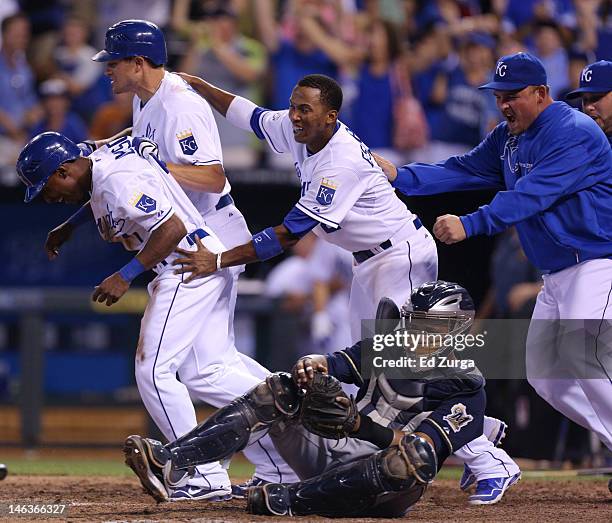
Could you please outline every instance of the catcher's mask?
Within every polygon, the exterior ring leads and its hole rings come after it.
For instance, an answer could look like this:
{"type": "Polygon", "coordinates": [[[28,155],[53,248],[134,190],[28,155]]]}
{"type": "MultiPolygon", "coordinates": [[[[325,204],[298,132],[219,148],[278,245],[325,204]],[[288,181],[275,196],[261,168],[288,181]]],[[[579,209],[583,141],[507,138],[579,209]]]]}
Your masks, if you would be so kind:
{"type": "MultiPolygon", "coordinates": [[[[383,324],[387,328],[381,330],[386,333],[397,330],[408,335],[402,339],[409,340],[404,347],[408,356],[414,358],[427,357],[448,356],[454,351],[456,336],[468,331],[473,323],[475,312],[475,308],[471,297],[465,288],[457,284],[440,280],[425,283],[413,290],[410,299],[400,308],[389,298],[381,299],[377,313],[377,320],[387,320],[380,323],[379,330],[383,324]]],[[[422,368],[418,365],[411,370],[418,372],[432,369],[430,367],[422,368]]]]}
{"type": "Polygon", "coordinates": [[[438,356],[450,354],[454,349],[454,338],[458,335],[468,331],[473,323],[475,314],[475,308],[471,297],[465,288],[455,283],[440,280],[433,282],[427,282],[412,291],[410,299],[401,308],[402,323],[401,328],[414,335],[413,339],[418,340],[418,344],[410,349],[414,356],[438,356]]]}

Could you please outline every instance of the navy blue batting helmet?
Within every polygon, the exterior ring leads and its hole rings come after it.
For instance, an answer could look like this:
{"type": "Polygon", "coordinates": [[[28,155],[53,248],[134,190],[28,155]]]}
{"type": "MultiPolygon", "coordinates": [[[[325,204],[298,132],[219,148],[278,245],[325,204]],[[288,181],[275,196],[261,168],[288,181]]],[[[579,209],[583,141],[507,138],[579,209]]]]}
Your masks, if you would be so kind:
{"type": "Polygon", "coordinates": [[[95,55],[92,60],[100,62],[112,61],[135,56],[142,56],[147,58],[157,66],[167,63],[167,53],[164,35],[158,26],[151,22],[143,20],[124,20],[109,27],[105,36],[105,48],[95,55]]]}
{"type": "Polygon", "coordinates": [[[51,176],[63,163],[74,160],[81,156],[81,151],[77,145],[62,134],[55,132],[44,132],[33,138],[22,150],[17,161],[16,168],[18,176],[27,187],[24,200],[27,203],[34,199],[43,189],[51,176]]]}

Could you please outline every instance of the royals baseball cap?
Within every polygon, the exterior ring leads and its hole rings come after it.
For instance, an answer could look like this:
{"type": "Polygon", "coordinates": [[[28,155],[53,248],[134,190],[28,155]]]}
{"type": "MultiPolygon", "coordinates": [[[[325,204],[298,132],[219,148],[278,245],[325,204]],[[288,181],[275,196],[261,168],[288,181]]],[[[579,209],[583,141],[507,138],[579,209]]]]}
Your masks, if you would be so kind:
{"type": "Polygon", "coordinates": [[[583,93],[604,93],[612,91],[612,61],[600,60],[585,67],[581,72],[579,88],[567,94],[565,97],[569,99],[578,97],[583,93]]]}
{"type": "Polygon", "coordinates": [[[542,63],[537,57],[525,52],[520,52],[515,54],[505,56],[499,59],[496,65],[494,80],[486,84],[480,86],[479,89],[490,89],[506,91],[510,91],[519,90],[531,85],[547,85],[547,79],[546,72],[542,63]]]}

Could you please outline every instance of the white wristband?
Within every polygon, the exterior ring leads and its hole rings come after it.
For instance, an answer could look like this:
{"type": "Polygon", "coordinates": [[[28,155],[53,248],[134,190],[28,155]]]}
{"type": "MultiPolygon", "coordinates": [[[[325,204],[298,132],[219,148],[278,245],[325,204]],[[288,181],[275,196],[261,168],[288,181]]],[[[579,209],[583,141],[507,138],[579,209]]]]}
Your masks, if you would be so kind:
{"type": "Polygon", "coordinates": [[[221,264],[222,252],[220,252],[216,254],[216,269],[218,272],[221,268],[221,264]]]}

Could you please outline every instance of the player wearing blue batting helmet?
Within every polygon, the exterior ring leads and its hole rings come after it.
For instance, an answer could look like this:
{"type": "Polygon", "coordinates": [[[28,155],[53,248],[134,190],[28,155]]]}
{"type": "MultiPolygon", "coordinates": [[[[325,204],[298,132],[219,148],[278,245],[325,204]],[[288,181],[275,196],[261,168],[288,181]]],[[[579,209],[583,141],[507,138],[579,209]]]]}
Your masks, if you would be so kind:
{"type": "MultiPolygon", "coordinates": [[[[73,142],[62,134],[55,132],[45,132],[33,138],[23,149],[18,158],[16,166],[17,173],[20,179],[26,186],[26,191],[24,201],[28,203],[41,193],[56,171],[67,162],[71,162],[81,157],[81,149],[73,142]]],[[[78,194],[63,194],[58,196],[58,201],[80,201],[85,191],[79,189],[78,194]]]]}
{"type": "Polygon", "coordinates": [[[151,22],[143,20],[124,20],[109,27],[105,36],[105,48],[97,53],[91,60],[105,62],[137,56],[147,57],[156,67],[167,63],[167,53],[164,35],[158,26],[151,22]]]}

